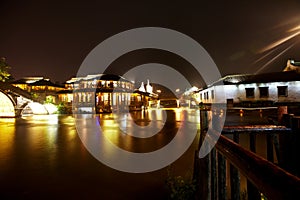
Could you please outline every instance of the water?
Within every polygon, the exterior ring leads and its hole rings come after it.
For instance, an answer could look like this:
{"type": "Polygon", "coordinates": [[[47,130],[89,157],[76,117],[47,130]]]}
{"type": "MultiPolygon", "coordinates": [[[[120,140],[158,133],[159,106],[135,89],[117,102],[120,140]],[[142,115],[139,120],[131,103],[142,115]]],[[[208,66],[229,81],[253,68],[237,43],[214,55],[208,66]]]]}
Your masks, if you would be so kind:
{"type": "MultiPolygon", "coordinates": [[[[34,116],[25,116],[18,118],[0,119],[0,199],[167,199],[167,194],[166,185],[167,171],[168,167],[152,172],[135,174],[118,171],[103,164],[93,157],[87,150],[81,141],[76,130],[74,117],[69,115],[38,115],[34,116]]],[[[178,128],[183,120],[187,120],[194,126],[198,127],[199,112],[191,110],[189,111],[177,109],[168,111],[174,121],[167,126],[157,137],[152,137],[145,142],[141,140],[137,141],[133,137],[129,137],[121,133],[117,127],[110,126],[112,114],[98,116],[102,125],[108,127],[106,134],[113,143],[129,151],[136,152],[146,152],[161,148],[170,142],[175,135],[178,128]],[[183,115],[189,118],[182,118],[183,115]]],[[[177,160],[172,165],[173,175],[181,175],[192,174],[194,153],[198,145],[198,133],[189,149],[177,160]]],[[[134,118],[139,126],[149,122],[147,115],[139,113],[135,113],[134,118]]]]}

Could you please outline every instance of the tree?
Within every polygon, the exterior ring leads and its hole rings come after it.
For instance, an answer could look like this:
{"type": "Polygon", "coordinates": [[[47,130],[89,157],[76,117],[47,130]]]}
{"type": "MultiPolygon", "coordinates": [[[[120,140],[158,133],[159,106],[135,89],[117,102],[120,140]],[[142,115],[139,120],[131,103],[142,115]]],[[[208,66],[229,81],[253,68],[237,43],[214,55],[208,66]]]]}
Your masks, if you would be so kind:
{"type": "Polygon", "coordinates": [[[2,57],[0,60],[0,82],[4,82],[11,79],[12,77],[10,73],[9,74],[9,70],[11,67],[6,63],[6,59],[2,57]]]}

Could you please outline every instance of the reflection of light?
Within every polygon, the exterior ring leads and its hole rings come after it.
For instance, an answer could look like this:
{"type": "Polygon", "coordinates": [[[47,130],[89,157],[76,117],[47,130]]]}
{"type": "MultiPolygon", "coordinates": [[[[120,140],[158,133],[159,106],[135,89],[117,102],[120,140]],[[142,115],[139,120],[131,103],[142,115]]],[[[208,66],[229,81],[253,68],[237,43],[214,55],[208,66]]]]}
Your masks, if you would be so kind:
{"type": "Polygon", "coordinates": [[[53,114],[57,112],[58,111],[57,107],[53,104],[49,103],[45,104],[44,105],[44,106],[48,112],[49,114],[53,114]]]}
{"type": "Polygon", "coordinates": [[[272,43],[266,47],[261,50],[260,52],[264,52],[274,48],[280,45],[293,38],[299,35],[300,33],[300,31],[297,32],[292,34],[288,36],[277,41],[272,43]]]}
{"type": "Polygon", "coordinates": [[[281,52],[274,57],[265,64],[254,73],[256,74],[263,70],[264,68],[275,60],[291,48],[296,44],[294,43],[292,44],[286,48],[281,52]]]}
{"type": "Polygon", "coordinates": [[[157,110],[156,113],[156,120],[162,120],[163,118],[162,112],[164,111],[160,110],[157,110]]]}
{"type": "Polygon", "coordinates": [[[25,107],[29,107],[32,111],[33,114],[48,114],[48,112],[45,107],[41,104],[36,102],[32,102],[30,103],[25,107]]]}
{"type": "Polygon", "coordinates": [[[223,117],[224,113],[224,110],[222,108],[220,111],[219,117],[223,117]]]}
{"type": "Polygon", "coordinates": [[[33,123],[40,124],[46,123],[47,124],[58,124],[58,115],[34,115],[30,117],[32,119],[33,123]]]}
{"type": "Polygon", "coordinates": [[[176,121],[181,121],[181,116],[182,110],[180,109],[175,109],[175,112],[176,116],[175,114],[176,121]]]}
{"type": "Polygon", "coordinates": [[[244,112],[241,108],[240,111],[240,116],[243,117],[244,112]]]}
{"type": "Polygon", "coordinates": [[[300,25],[297,26],[289,30],[288,32],[292,32],[300,29],[300,25]]]}
{"type": "Polygon", "coordinates": [[[12,156],[13,152],[14,139],[15,135],[15,118],[0,118],[0,157],[2,161],[6,161],[4,160],[12,156]]]}

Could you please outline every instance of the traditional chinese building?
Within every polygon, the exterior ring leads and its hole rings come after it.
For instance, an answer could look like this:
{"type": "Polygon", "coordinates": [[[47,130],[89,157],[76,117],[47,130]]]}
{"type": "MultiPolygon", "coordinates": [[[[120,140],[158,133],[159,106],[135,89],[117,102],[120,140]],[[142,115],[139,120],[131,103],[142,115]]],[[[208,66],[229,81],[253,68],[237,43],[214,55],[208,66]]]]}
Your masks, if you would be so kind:
{"type": "Polygon", "coordinates": [[[52,82],[48,79],[43,77],[26,77],[12,82],[12,85],[16,87],[20,88],[28,92],[32,95],[32,99],[36,100],[42,103],[45,102],[57,103],[58,101],[58,97],[57,92],[63,90],[64,88],[62,85],[56,84],[52,82]]]}
{"type": "Polygon", "coordinates": [[[272,106],[281,105],[296,106],[300,105],[300,74],[298,70],[299,67],[295,66],[291,67],[291,61],[288,61],[287,66],[283,72],[277,72],[252,75],[254,74],[248,74],[228,75],[210,85],[206,88],[201,89],[199,92],[199,101],[205,104],[220,103],[225,103],[229,106],[259,107],[262,106],[272,106]]]}
{"type": "MultiPolygon", "coordinates": [[[[78,113],[102,113],[115,111],[132,110],[139,110],[148,105],[149,98],[154,98],[152,91],[150,93],[146,91],[136,90],[134,82],[129,81],[122,77],[117,75],[105,74],[99,74],[95,75],[89,75],[85,77],[78,78],[65,82],[70,84],[69,89],[73,88],[73,112],[78,113]]],[[[61,98],[63,98],[63,91],[59,91],[61,98]]],[[[150,85],[148,82],[147,88],[150,89],[150,85]]],[[[67,91],[64,93],[69,94],[67,91]]]]}

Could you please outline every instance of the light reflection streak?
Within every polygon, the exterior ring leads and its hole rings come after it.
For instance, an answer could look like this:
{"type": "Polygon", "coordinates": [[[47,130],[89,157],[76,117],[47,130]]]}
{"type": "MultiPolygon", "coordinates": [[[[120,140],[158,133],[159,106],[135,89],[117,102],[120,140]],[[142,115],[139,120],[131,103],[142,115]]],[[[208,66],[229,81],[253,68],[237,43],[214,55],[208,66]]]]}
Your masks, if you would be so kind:
{"type": "Polygon", "coordinates": [[[8,159],[12,153],[15,135],[15,118],[0,118],[0,158],[0,162],[6,162],[6,159],[8,159]]]}
{"type": "MultiPolygon", "coordinates": [[[[141,153],[135,153],[119,147],[119,144],[125,146],[130,149],[143,149],[144,147],[139,145],[146,145],[142,142],[135,143],[133,137],[128,137],[128,135],[122,134],[120,129],[114,125],[114,120],[103,117],[104,118],[95,115],[84,119],[80,117],[76,117],[76,129],[79,130],[78,134],[81,140],[89,152],[96,158],[104,164],[116,169],[116,166],[121,166],[129,172],[139,173],[140,168],[140,164],[145,167],[150,169],[158,163],[161,165],[167,165],[182,152],[185,152],[192,143],[197,133],[197,129],[199,128],[199,113],[188,110],[182,110],[182,113],[176,112],[177,108],[171,116],[174,121],[177,117],[176,115],[180,113],[181,117],[180,116],[181,121],[175,123],[171,122],[172,126],[179,127],[173,139],[163,147],[153,151],[141,153]],[[97,126],[99,119],[101,126],[97,126]],[[107,120],[111,122],[103,122],[107,120]],[[133,167],[135,171],[132,171],[133,167]],[[189,116],[194,115],[196,116],[189,116]],[[139,146],[132,146],[137,145],[139,146]]],[[[163,137],[169,137],[164,134],[159,134],[160,137],[157,137],[152,145],[160,144],[164,140],[163,137]]],[[[163,114],[161,110],[156,110],[152,112],[156,112],[163,114]]],[[[128,123],[134,123],[134,119],[131,118],[128,123]]],[[[160,118],[159,114],[155,113],[156,117],[160,118]]],[[[161,123],[158,119],[155,123],[161,123]]],[[[139,133],[144,134],[144,131],[139,133]]]]}
{"type": "Polygon", "coordinates": [[[295,33],[279,40],[277,41],[272,43],[261,50],[260,53],[262,53],[269,50],[274,48],[286,42],[291,39],[296,37],[296,36],[300,35],[300,31],[299,31],[295,33]]]}
{"type": "Polygon", "coordinates": [[[274,61],[283,54],[295,45],[295,44],[296,43],[292,44],[289,46],[284,50],[278,54],[266,63],[260,68],[254,73],[257,74],[267,67],[268,65],[274,61]]]}
{"type": "Polygon", "coordinates": [[[297,26],[287,31],[289,32],[293,32],[300,29],[300,25],[297,26]]]}
{"type": "Polygon", "coordinates": [[[277,59],[281,56],[287,51],[292,48],[295,44],[299,42],[298,40],[294,40],[300,35],[300,25],[298,25],[291,28],[286,31],[290,35],[285,36],[278,40],[266,46],[257,52],[260,53],[266,53],[256,60],[255,59],[254,63],[257,63],[270,56],[274,53],[286,43],[290,45],[282,50],[279,54],[277,54],[268,61],[261,67],[257,70],[255,74],[256,74],[260,72],[277,59]]]}

